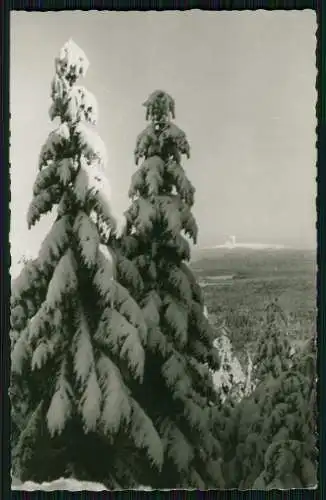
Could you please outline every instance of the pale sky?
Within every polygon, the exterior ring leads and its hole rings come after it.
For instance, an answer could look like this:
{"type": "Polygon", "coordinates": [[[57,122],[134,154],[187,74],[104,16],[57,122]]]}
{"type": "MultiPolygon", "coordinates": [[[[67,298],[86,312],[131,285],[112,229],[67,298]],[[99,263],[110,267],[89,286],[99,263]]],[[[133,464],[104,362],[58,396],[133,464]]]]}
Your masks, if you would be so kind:
{"type": "Polygon", "coordinates": [[[54,71],[54,59],[62,45],[71,37],[85,52],[91,63],[83,84],[97,97],[100,113],[98,131],[107,146],[109,162],[107,172],[113,191],[113,203],[119,212],[128,206],[127,194],[131,176],[134,171],[133,154],[136,138],[146,125],[143,103],[153,90],[162,89],[171,94],[176,102],[176,124],[185,131],[191,146],[191,159],[182,162],[196,189],[194,213],[199,226],[199,246],[207,246],[222,243],[231,233],[240,241],[284,244],[299,247],[315,247],[316,191],[315,106],[316,100],[315,79],[316,17],[313,11],[210,12],[199,11],[177,12],[11,12],[11,61],[10,74],[11,136],[11,252],[14,263],[23,252],[35,255],[50,225],[49,217],[41,220],[33,230],[27,230],[26,213],[31,199],[40,149],[48,133],[53,127],[48,116],[50,86],[54,71]]]}

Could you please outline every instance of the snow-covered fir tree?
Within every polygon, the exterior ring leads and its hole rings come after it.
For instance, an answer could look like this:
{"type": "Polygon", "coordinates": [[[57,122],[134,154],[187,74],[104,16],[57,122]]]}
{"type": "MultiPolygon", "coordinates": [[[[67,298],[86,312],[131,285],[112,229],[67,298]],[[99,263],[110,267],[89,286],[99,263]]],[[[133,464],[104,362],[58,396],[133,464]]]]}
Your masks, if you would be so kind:
{"type": "Polygon", "coordinates": [[[301,488],[316,487],[317,480],[316,416],[316,351],[315,340],[311,338],[297,355],[291,368],[280,376],[269,395],[262,403],[265,407],[261,420],[261,440],[268,444],[264,457],[264,465],[263,470],[252,487],[259,489],[288,488],[301,488]]]}
{"type": "Polygon", "coordinates": [[[265,315],[265,321],[262,325],[262,330],[257,342],[257,346],[253,361],[253,384],[258,385],[267,378],[275,378],[279,377],[281,373],[289,368],[291,356],[291,347],[287,333],[285,316],[277,300],[273,300],[266,306],[265,315]]]}
{"type": "MultiPolygon", "coordinates": [[[[137,453],[151,467],[160,469],[163,459],[163,443],[160,434],[129,388],[135,383],[140,383],[144,376],[145,352],[147,329],[142,312],[127,290],[116,279],[116,263],[113,249],[119,230],[110,202],[110,187],[105,178],[105,148],[95,129],[98,112],[95,97],[76,81],[87,72],[88,62],[82,50],[70,39],[63,47],[55,61],[55,74],[52,84],[50,118],[59,122],[41,149],[38,173],[34,184],[33,197],[28,213],[28,226],[32,227],[43,215],[56,208],[56,218],[35,259],[28,261],[12,285],[11,310],[12,368],[11,398],[16,440],[13,456],[14,474],[25,480],[45,481],[69,475],[82,479],[102,482],[108,487],[132,487],[138,483],[137,472],[132,467],[137,453]]],[[[128,278],[137,288],[139,273],[125,257],[119,255],[119,272],[124,275],[124,284],[129,285],[128,278]]]]}
{"type": "MultiPolygon", "coordinates": [[[[230,388],[223,397],[223,391],[218,391],[220,398],[220,404],[215,405],[212,412],[213,418],[213,426],[214,432],[220,443],[223,451],[222,456],[222,473],[224,481],[224,488],[229,489],[238,488],[242,480],[242,473],[243,447],[248,435],[248,430],[258,414],[258,407],[252,396],[253,387],[251,379],[251,358],[248,352],[248,362],[247,373],[243,375],[243,382],[230,385],[230,388]]],[[[228,370],[232,371],[232,363],[228,370]]]]}
{"type": "MultiPolygon", "coordinates": [[[[132,200],[130,208],[126,212],[127,225],[120,249],[137,267],[139,275],[135,285],[142,279],[143,287],[135,286],[130,290],[140,304],[148,326],[147,343],[143,384],[136,391],[137,397],[152,420],[161,440],[164,451],[164,464],[160,474],[153,472],[143,479],[143,483],[156,488],[205,488],[209,486],[217,489],[222,481],[219,464],[220,447],[211,430],[210,405],[216,398],[211,372],[219,368],[219,355],[213,345],[214,333],[205,315],[201,289],[186,262],[190,257],[190,248],[187,236],[196,242],[198,229],[191,211],[194,201],[194,189],[181,164],[181,155],[189,156],[189,145],[184,132],[173,123],[175,104],[171,96],[162,91],[154,91],[145,103],[148,125],[138,137],[135,152],[135,161],[138,167],[133,176],[129,193],[132,200]]],[[[123,273],[118,273],[119,279],[124,283],[123,273]]]]}
{"type": "MultiPolygon", "coordinates": [[[[299,488],[315,487],[317,483],[317,468],[318,454],[316,436],[317,431],[316,422],[316,339],[313,337],[306,341],[300,350],[295,354],[291,368],[280,380],[275,390],[273,402],[273,415],[281,416],[280,420],[274,421],[269,435],[273,435],[272,443],[266,452],[264,471],[259,479],[265,481],[269,489],[278,487],[289,488],[294,484],[299,488]],[[275,432],[278,425],[279,431],[275,432]]],[[[258,480],[256,487],[260,487],[258,480]]]]}
{"type": "Polygon", "coordinates": [[[298,367],[304,364],[305,355],[297,363],[291,363],[290,356],[290,349],[284,331],[280,326],[283,322],[277,320],[277,315],[283,316],[278,305],[273,304],[267,310],[267,326],[264,337],[266,346],[271,345],[269,350],[262,347],[255,359],[255,371],[260,374],[260,381],[257,376],[257,387],[249,397],[244,399],[239,406],[237,434],[236,460],[241,479],[238,488],[243,489],[255,488],[259,489],[305,487],[310,486],[314,483],[314,470],[315,445],[311,402],[313,397],[311,370],[308,375],[304,375],[305,370],[298,367]],[[263,351],[271,357],[267,361],[260,355],[263,351]]]}
{"type": "Polygon", "coordinates": [[[234,353],[227,326],[223,325],[219,329],[217,337],[214,343],[220,354],[221,365],[219,370],[213,373],[213,377],[215,388],[219,392],[222,403],[227,399],[231,399],[236,402],[242,399],[246,389],[247,377],[237,357],[234,353]]]}
{"type": "Polygon", "coordinates": [[[258,414],[258,406],[251,396],[244,395],[240,401],[236,402],[230,398],[226,399],[220,411],[222,418],[223,425],[217,429],[218,434],[223,450],[223,465],[222,470],[226,488],[231,489],[235,488],[237,489],[242,488],[243,477],[248,473],[247,465],[242,462],[246,459],[245,446],[253,422],[255,422],[258,414]]]}
{"type": "Polygon", "coordinates": [[[275,381],[289,367],[290,357],[290,348],[287,338],[283,313],[276,299],[267,304],[265,311],[265,319],[262,325],[262,330],[257,342],[257,347],[253,359],[251,387],[246,398],[241,402],[237,416],[238,424],[236,428],[237,438],[236,459],[241,478],[239,488],[244,489],[251,488],[253,483],[260,473],[267,444],[259,433],[262,420],[262,415],[266,409],[262,400],[269,395],[275,381]]]}

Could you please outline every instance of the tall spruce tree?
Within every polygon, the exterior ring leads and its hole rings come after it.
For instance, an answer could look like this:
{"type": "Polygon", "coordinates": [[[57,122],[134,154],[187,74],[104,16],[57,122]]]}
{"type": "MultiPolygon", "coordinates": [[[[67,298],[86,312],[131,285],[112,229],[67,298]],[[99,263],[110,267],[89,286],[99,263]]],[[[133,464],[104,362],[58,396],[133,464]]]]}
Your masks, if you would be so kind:
{"type": "MultiPolygon", "coordinates": [[[[41,151],[38,174],[34,184],[33,198],[28,213],[28,227],[33,226],[42,216],[57,206],[57,216],[36,258],[28,262],[12,286],[11,308],[12,368],[11,394],[16,444],[13,455],[15,472],[24,480],[44,481],[71,474],[78,478],[101,482],[110,487],[135,487],[139,482],[134,463],[138,455],[149,467],[161,467],[163,459],[163,444],[151,420],[130,391],[133,382],[143,380],[147,329],[140,309],[127,290],[116,279],[114,242],[119,235],[116,220],[111,208],[109,186],[104,177],[105,149],[94,128],[97,118],[97,106],[94,96],[83,87],[76,85],[78,78],[86,73],[88,62],[84,53],[70,40],[63,47],[55,61],[55,74],[52,84],[50,117],[60,123],[50,134],[41,151]]],[[[123,274],[127,285],[129,277],[134,285],[141,287],[137,270],[126,258],[119,256],[119,272],[123,274]]]]}
{"type": "MultiPolygon", "coordinates": [[[[189,156],[189,146],[185,133],[173,123],[175,104],[171,96],[162,91],[154,91],[144,104],[149,124],[138,137],[135,152],[135,163],[140,165],[133,176],[129,193],[133,202],[126,213],[126,232],[119,251],[136,265],[144,285],[141,290],[136,286],[130,290],[141,305],[148,327],[148,333],[144,375],[142,387],[134,389],[141,404],[154,423],[164,446],[164,464],[160,474],[154,472],[143,480],[143,484],[148,484],[155,488],[197,487],[204,488],[209,486],[217,488],[222,481],[219,464],[220,446],[212,434],[210,412],[210,405],[216,398],[211,371],[219,368],[219,355],[213,345],[214,334],[205,315],[201,289],[186,262],[190,257],[190,248],[187,236],[196,242],[197,236],[197,225],[191,212],[195,190],[181,165],[181,155],[189,156]]],[[[120,272],[119,278],[124,284],[124,277],[120,272]]]]}

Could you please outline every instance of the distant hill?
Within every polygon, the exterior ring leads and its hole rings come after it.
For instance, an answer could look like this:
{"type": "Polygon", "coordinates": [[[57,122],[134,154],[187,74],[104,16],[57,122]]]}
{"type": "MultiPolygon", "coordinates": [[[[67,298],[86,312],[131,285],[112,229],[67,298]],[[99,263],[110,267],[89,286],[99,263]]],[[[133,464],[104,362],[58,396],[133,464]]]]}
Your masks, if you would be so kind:
{"type": "Polygon", "coordinates": [[[216,247],[207,249],[194,249],[192,256],[191,266],[195,272],[201,276],[216,275],[220,276],[227,275],[233,275],[234,278],[246,278],[278,276],[302,275],[302,273],[314,277],[316,273],[316,252],[311,250],[285,249],[276,249],[268,248],[258,249],[238,247],[234,248],[216,247]]]}

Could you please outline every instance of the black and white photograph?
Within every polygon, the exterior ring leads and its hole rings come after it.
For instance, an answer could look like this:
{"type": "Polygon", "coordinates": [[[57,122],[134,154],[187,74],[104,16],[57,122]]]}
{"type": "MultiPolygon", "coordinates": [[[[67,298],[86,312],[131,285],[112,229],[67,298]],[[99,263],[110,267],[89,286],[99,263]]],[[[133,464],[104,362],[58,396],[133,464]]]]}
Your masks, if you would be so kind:
{"type": "Polygon", "coordinates": [[[182,490],[281,490],[317,488],[318,446],[316,399],[317,278],[316,15],[309,9],[298,11],[62,11],[10,13],[10,321],[11,489],[25,491],[182,490]]]}

